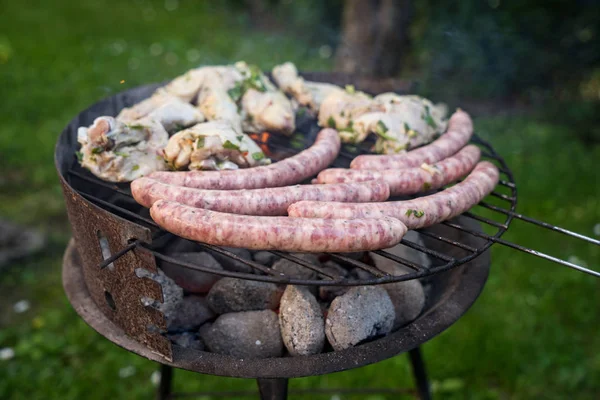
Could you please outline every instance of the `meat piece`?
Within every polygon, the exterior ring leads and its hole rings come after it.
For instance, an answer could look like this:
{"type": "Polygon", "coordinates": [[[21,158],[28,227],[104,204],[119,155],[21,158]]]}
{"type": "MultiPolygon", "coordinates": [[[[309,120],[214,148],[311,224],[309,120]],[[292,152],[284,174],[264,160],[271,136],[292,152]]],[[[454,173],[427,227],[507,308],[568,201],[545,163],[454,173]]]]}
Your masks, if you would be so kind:
{"type": "Polygon", "coordinates": [[[131,183],[132,193],[137,202],[148,208],[158,200],[169,200],[194,207],[235,214],[258,215],[287,215],[287,209],[292,203],[302,200],[310,200],[352,202],[370,202],[385,201],[389,196],[389,189],[386,183],[382,181],[370,181],[358,183],[345,183],[325,185],[300,185],[275,188],[225,191],[221,190],[206,190],[167,185],[149,178],[141,178],[131,183]]]}
{"type": "Polygon", "coordinates": [[[218,171],[160,172],[149,176],[154,179],[171,185],[218,190],[250,189],[285,186],[293,185],[313,176],[331,164],[338,155],[340,148],[340,140],[336,131],[331,129],[323,129],[318,135],[314,144],[309,148],[293,156],[273,164],[249,169],[234,171],[218,171]]]}
{"type": "Polygon", "coordinates": [[[191,69],[184,74],[174,79],[164,87],[160,88],[156,91],[156,94],[165,94],[177,97],[183,101],[188,103],[195,99],[203,84],[206,82],[206,72],[223,67],[199,67],[201,68],[191,69]]]}
{"type": "Polygon", "coordinates": [[[350,167],[354,169],[370,169],[374,170],[387,169],[395,169],[413,167],[417,167],[424,163],[431,164],[435,163],[454,154],[467,144],[473,133],[473,125],[471,119],[467,113],[459,109],[453,114],[448,123],[448,128],[446,133],[430,144],[406,153],[394,155],[360,155],[353,160],[350,167]]]}
{"type": "Polygon", "coordinates": [[[204,83],[200,89],[197,101],[199,107],[209,120],[229,120],[235,128],[247,132],[258,132],[267,131],[291,134],[295,128],[295,121],[292,106],[290,102],[257,67],[248,65],[244,62],[239,62],[234,65],[223,67],[214,67],[205,73],[204,83]]]}
{"type": "Polygon", "coordinates": [[[387,154],[396,154],[423,144],[431,142],[437,134],[444,132],[446,128],[445,113],[445,106],[436,106],[430,101],[424,98],[412,95],[402,96],[392,93],[385,93],[375,97],[372,102],[384,109],[379,112],[370,112],[357,117],[353,122],[353,128],[359,138],[364,137],[372,133],[378,136],[376,143],[373,150],[378,153],[387,154]]]}
{"type": "Polygon", "coordinates": [[[243,216],[200,209],[159,199],[150,209],[150,213],[155,222],[167,231],[187,239],[220,246],[241,247],[257,250],[273,250],[307,252],[350,252],[372,250],[391,247],[399,242],[406,231],[406,226],[397,219],[384,217],[377,219],[356,219],[352,220],[243,216]]]}
{"type": "Polygon", "coordinates": [[[339,169],[328,169],[321,172],[317,177],[317,183],[336,183],[359,182],[371,180],[384,180],[389,186],[391,195],[393,196],[413,194],[439,188],[464,176],[469,173],[480,159],[481,151],[476,145],[469,145],[453,156],[445,159],[438,163],[433,165],[424,164],[420,167],[401,169],[389,169],[377,171],[373,170],[339,169]]]}
{"type": "Polygon", "coordinates": [[[82,146],[79,154],[80,164],[102,179],[114,182],[128,182],[152,172],[167,169],[161,153],[168,140],[168,135],[163,126],[151,118],[143,118],[130,124],[125,124],[112,117],[98,117],[89,128],[83,127],[78,128],[78,141],[82,146]]]}
{"type": "Polygon", "coordinates": [[[203,122],[205,118],[201,111],[195,107],[178,99],[174,99],[157,108],[148,114],[148,117],[156,120],[169,132],[177,132],[187,127],[203,122]]]}
{"type": "Polygon", "coordinates": [[[228,93],[239,81],[243,80],[242,74],[236,69],[232,67],[210,68],[204,72],[205,78],[204,83],[200,88],[198,92],[197,101],[198,107],[209,121],[222,120],[228,121],[236,130],[241,132],[242,117],[240,116],[236,102],[228,93]]]}
{"type": "Polygon", "coordinates": [[[307,107],[311,112],[316,114],[325,98],[334,92],[342,92],[345,90],[338,86],[327,83],[305,81],[304,78],[300,77],[294,64],[289,62],[273,67],[272,73],[273,79],[282,91],[289,95],[301,106],[307,107]]]}
{"type": "Polygon", "coordinates": [[[163,92],[164,93],[156,93],[150,97],[139,102],[131,107],[123,108],[117,116],[116,119],[121,122],[128,123],[139,119],[146,116],[156,109],[167,103],[171,100],[175,98],[163,92]]]}
{"type": "Polygon", "coordinates": [[[209,170],[216,170],[244,168],[268,164],[270,161],[252,139],[234,128],[228,121],[210,121],[212,122],[201,123],[177,133],[170,138],[164,150],[164,156],[171,169],[179,170],[188,168],[192,170],[198,169],[209,170]]]}
{"type": "Polygon", "coordinates": [[[125,123],[133,123],[140,118],[147,117],[151,118],[162,124],[165,129],[170,132],[176,132],[188,126],[204,121],[204,116],[200,110],[174,96],[163,94],[156,94],[151,97],[140,102],[129,108],[124,108],[119,114],[116,119],[125,123]]]}
{"type": "Polygon", "coordinates": [[[359,143],[365,140],[370,131],[365,130],[355,130],[353,126],[355,118],[365,114],[384,110],[383,106],[378,104],[374,103],[371,97],[362,92],[344,91],[335,91],[326,97],[320,108],[318,122],[320,126],[333,128],[338,130],[342,141],[349,143],[359,143]]]}
{"type": "Polygon", "coordinates": [[[490,162],[484,161],[479,163],[464,181],[435,194],[407,201],[362,204],[304,201],[293,204],[287,209],[290,217],[310,218],[363,219],[389,217],[396,218],[404,222],[409,229],[416,229],[436,224],[462,214],[478,203],[493,190],[499,179],[498,169],[490,162]]]}
{"type": "Polygon", "coordinates": [[[254,89],[251,89],[246,91],[241,100],[241,105],[243,113],[242,128],[244,132],[260,132],[264,131],[279,132],[289,135],[295,130],[295,116],[290,102],[284,94],[278,91],[271,91],[261,92],[254,89]]]}

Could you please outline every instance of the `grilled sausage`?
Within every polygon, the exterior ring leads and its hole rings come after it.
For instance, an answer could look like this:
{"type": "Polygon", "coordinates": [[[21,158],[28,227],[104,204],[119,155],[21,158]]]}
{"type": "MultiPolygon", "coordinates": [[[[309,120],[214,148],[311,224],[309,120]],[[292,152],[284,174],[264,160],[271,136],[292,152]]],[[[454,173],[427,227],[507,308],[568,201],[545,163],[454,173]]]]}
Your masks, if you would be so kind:
{"type": "Polygon", "coordinates": [[[490,162],[484,161],[479,163],[464,181],[438,193],[412,200],[380,203],[332,203],[309,201],[302,201],[291,205],[288,209],[289,217],[351,219],[356,218],[363,219],[389,217],[396,218],[404,222],[409,229],[416,229],[433,225],[461,214],[475,205],[493,190],[499,179],[498,169],[490,162]]]}
{"type": "Polygon", "coordinates": [[[384,217],[377,219],[357,219],[351,220],[248,216],[229,214],[195,208],[169,201],[159,200],[149,210],[155,222],[167,231],[187,239],[221,246],[240,247],[257,250],[277,250],[299,252],[352,252],[372,250],[391,247],[401,240],[406,231],[406,226],[397,219],[384,217]]]}
{"type": "Polygon", "coordinates": [[[162,199],[176,202],[194,207],[234,214],[259,215],[287,215],[287,209],[292,203],[304,200],[334,201],[345,202],[372,202],[385,201],[389,196],[389,186],[384,182],[375,180],[363,182],[316,185],[300,185],[275,188],[270,188],[247,190],[235,190],[229,191],[196,189],[169,185],[149,178],[140,178],[131,183],[132,193],[136,201],[144,206],[149,208],[157,201],[162,199]]]}
{"type": "Polygon", "coordinates": [[[247,189],[287,186],[296,184],[318,173],[334,161],[340,149],[340,140],[337,131],[330,129],[323,129],[319,133],[314,144],[309,148],[293,156],[270,165],[239,170],[219,171],[157,172],[149,175],[149,177],[167,184],[204,189],[222,190],[247,189]]]}
{"type": "Polygon", "coordinates": [[[451,117],[448,123],[447,132],[430,144],[406,153],[393,155],[361,155],[356,157],[351,163],[350,167],[354,169],[371,169],[375,170],[417,167],[424,163],[429,164],[433,164],[454,154],[467,144],[473,133],[473,125],[471,119],[467,113],[459,109],[451,117]]]}
{"type": "Polygon", "coordinates": [[[377,171],[373,170],[339,169],[328,169],[321,172],[317,178],[317,183],[335,183],[358,182],[375,179],[384,181],[389,185],[391,196],[414,194],[432,189],[437,189],[464,176],[469,173],[480,159],[481,151],[476,145],[470,145],[465,147],[455,155],[431,166],[426,164],[420,167],[401,169],[389,169],[377,171]]]}

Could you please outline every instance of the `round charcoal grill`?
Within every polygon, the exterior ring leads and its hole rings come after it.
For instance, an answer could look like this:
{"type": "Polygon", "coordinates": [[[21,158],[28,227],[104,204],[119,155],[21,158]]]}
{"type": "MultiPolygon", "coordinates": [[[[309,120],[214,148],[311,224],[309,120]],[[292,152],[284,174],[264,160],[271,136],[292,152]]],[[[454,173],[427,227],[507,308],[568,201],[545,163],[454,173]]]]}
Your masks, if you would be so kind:
{"type": "MultiPolygon", "coordinates": [[[[410,269],[410,273],[394,276],[377,269],[366,254],[358,258],[342,254],[320,254],[322,260],[331,259],[340,264],[365,271],[365,279],[351,279],[333,275],[319,266],[285,252],[273,251],[275,255],[317,272],[319,279],[306,280],[290,277],[263,265],[240,257],[227,249],[207,244],[190,242],[162,230],[151,219],[147,210],[136,203],[131,196],[128,184],[114,184],[100,180],[79,166],[75,154],[78,147],[76,135],[78,126],[89,126],[97,116],[116,115],[123,107],[130,106],[150,95],[160,85],[148,85],[123,92],[100,102],[78,115],[64,130],[57,143],[55,160],[65,195],[68,213],[75,239],[66,251],[63,273],[65,290],[76,311],[99,333],[128,350],[164,364],[160,398],[170,397],[170,379],[173,367],[214,375],[257,378],[262,398],[286,398],[287,378],[324,374],[353,368],[382,360],[403,352],[410,352],[419,394],[423,398],[430,397],[418,346],[450,326],[467,310],[481,292],[489,271],[489,246],[498,243],[542,257],[572,268],[598,276],[596,272],[500,239],[515,217],[599,245],[599,241],[515,213],[517,189],[510,169],[489,143],[474,135],[471,142],[481,147],[483,157],[496,164],[502,174],[499,185],[488,198],[470,211],[450,221],[418,231],[422,244],[403,238],[401,245],[426,255],[431,264],[423,265],[383,250],[370,252],[410,269]],[[163,313],[142,304],[141,297],[162,300],[162,290],[156,282],[138,276],[135,271],[140,268],[156,273],[157,261],[229,277],[279,283],[319,286],[347,286],[370,285],[418,279],[431,286],[424,310],[416,320],[385,337],[341,351],[308,356],[242,360],[229,356],[181,348],[159,333],[167,328],[163,313]],[[169,255],[171,249],[182,245],[230,258],[251,268],[251,273],[212,269],[179,260],[169,255]]],[[[274,161],[290,156],[311,145],[319,129],[314,119],[299,115],[297,133],[291,137],[261,133],[252,136],[274,161]]],[[[377,82],[345,75],[320,73],[304,75],[310,80],[331,82],[340,85],[355,83],[358,89],[373,93],[394,90],[377,82]]],[[[366,142],[358,146],[344,145],[333,166],[346,168],[356,155],[366,153],[373,143],[366,142]]]]}

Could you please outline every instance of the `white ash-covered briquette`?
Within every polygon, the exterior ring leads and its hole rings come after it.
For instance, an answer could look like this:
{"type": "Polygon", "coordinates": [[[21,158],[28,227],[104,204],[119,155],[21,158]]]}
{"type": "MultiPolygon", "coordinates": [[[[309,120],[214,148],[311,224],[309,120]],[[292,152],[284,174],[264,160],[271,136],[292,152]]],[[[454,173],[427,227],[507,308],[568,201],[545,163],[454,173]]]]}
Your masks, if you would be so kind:
{"type": "Polygon", "coordinates": [[[337,352],[357,345],[364,341],[388,334],[392,330],[395,316],[394,307],[388,294],[383,287],[363,286],[353,288],[343,295],[335,298],[330,305],[325,322],[325,331],[328,341],[337,352]]]}
{"type": "Polygon", "coordinates": [[[281,287],[273,283],[225,277],[214,285],[208,294],[207,298],[211,308],[217,313],[220,314],[243,311],[273,309],[278,308],[283,291],[281,287]]]}
{"type": "Polygon", "coordinates": [[[208,323],[201,327],[199,334],[209,351],[241,358],[260,358],[281,357],[284,347],[279,327],[278,315],[273,311],[267,309],[260,311],[249,311],[224,314],[217,318],[214,323],[208,323]]]}
{"type": "Polygon", "coordinates": [[[307,287],[288,285],[281,299],[281,303],[279,315],[279,320],[283,341],[290,354],[294,356],[316,354],[320,353],[323,348],[325,341],[324,320],[321,308],[315,297],[307,287]]]}

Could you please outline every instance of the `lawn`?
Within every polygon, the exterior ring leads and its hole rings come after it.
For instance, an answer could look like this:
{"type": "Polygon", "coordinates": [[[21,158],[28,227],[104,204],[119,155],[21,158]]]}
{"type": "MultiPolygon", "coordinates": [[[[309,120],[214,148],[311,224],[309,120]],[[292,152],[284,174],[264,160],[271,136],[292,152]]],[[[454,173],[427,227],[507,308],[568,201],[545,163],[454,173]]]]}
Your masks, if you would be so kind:
{"type": "MultiPolygon", "coordinates": [[[[159,365],[128,353],[107,341],[82,322],[66,301],[60,282],[61,256],[70,234],[52,158],[54,143],[61,130],[75,114],[97,100],[127,88],[172,77],[198,64],[221,63],[243,59],[266,68],[288,59],[303,69],[329,69],[332,63],[320,43],[287,33],[268,34],[254,31],[240,9],[229,10],[220,5],[191,6],[191,2],[135,1],[110,2],[94,0],[38,2],[26,0],[2,3],[0,18],[0,119],[0,216],[42,230],[49,239],[44,252],[0,271],[0,348],[12,347],[16,355],[10,360],[0,360],[0,398],[21,399],[125,399],[152,398],[151,376],[159,365]],[[31,308],[23,313],[13,312],[13,304],[24,299],[31,301],[31,308]]],[[[599,280],[522,253],[494,245],[492,273],[483,294],[466,316],[444,333],[422,347],[436,394],[441,398],[503,399],[508,398],[592,399],[600,390],[600,338],[597,334],[600,305],[599,280]]],[[[519,212],[592,236],[600,218],[599,146],[584,145],[577,141],[577,133],[567,126],[556,126],[532,114],[476,115],[477,132],[492,142],[513,169],[519,189],[519,212]]],[[[405,355],[375,365],[333,375],[292,380],[292,388],[355,386],[413,386],[405,355]]],[[[600,270],[600,248],[517,222],[505,238],[600,270]]],[[[178,371],[174,377],[177,390],[214,390],[254,388],[254,381],[211,377],[178,371]]]]}

